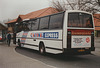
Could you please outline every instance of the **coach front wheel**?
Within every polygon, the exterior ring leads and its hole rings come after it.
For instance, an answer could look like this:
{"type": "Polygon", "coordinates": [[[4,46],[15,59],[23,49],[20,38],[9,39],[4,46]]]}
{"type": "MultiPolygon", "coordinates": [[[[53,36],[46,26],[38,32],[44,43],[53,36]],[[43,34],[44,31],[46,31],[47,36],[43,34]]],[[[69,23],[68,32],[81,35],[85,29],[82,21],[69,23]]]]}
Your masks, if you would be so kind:
{"type": "Polygon", "coordinates": [[[19,39],[18,42],[18,46],[21,47],[21,44],[19,39]]]}

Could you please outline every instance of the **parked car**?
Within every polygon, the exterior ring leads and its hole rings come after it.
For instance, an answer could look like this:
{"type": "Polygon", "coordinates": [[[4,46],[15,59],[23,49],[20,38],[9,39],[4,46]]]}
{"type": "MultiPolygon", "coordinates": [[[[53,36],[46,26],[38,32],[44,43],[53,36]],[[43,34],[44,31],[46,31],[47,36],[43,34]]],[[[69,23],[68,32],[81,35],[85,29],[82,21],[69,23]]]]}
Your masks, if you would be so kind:
{"type": "Polygon", "coordinates": [[[0,40],[2,40],[2,35],[0,35],[0,40]]]}

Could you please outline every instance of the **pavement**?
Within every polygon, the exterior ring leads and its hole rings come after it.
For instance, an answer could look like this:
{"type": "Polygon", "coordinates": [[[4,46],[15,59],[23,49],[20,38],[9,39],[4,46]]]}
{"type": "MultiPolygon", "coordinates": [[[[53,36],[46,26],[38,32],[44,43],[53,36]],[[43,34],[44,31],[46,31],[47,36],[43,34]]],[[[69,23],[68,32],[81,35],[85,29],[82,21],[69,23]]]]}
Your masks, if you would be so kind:
{"type": "Polygon", "coordinates": [[[96,38],[98,37],[95,37],[95,46],[94,44],[95,48],[95,49],[96,50],[91,53],[98,56],[100,56],[100,37],[96,38]]]}
{"type": "Polygon", "coordinates": [[[20,54],[15,51],[16,45],[12,44],[11,45],[9,48],[6,44],[7,43],[0,43],[0,68],[54,68],[54,67],[44,64],[44,63],[34,59],[28,57],[20,54]]]}

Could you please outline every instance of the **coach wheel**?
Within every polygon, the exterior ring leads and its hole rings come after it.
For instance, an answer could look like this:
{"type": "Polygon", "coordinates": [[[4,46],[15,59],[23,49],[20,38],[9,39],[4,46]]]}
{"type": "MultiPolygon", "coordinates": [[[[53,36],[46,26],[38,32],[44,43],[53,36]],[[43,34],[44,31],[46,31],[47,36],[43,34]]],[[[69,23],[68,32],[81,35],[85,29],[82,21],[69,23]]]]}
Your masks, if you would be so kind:
{"type": "Polygon", "coordinates": [[[21,44],[19,39],[18,42],[18,46],[21,47],[21,44]]]}
{"type": "Polygon", "coordinates": [[[42,55],[45,54],[45,48],[43,43],[40,43],[39,48],[40,55],[41,53],[42,55]]]}

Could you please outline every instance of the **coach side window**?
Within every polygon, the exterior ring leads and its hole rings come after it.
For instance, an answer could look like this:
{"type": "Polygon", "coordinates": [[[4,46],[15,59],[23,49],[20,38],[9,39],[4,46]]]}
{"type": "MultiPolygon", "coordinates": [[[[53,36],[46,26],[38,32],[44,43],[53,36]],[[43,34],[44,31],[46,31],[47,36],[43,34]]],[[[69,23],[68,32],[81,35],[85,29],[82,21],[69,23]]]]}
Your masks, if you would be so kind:
{"type": "Polygon", "coordinates": [[[40,30],[44,29],[48,29],[48,27],[49,17],[44,17],[40,19],[40,23],[39,28],[40,30]]]}
{"type": "Polygon", "coordinates": [[[23,30],[25,31],[29,31],[28,24],[27,22],[23,22],[23,30]]]}
{"type": "Polygon", "coordinates": [[[31,30],[32,25],[31,27],[31,21],[30,21],[28,22],[27,22],[29,30],[31,30]]]}
{"type": "Polygon", "coordinates": [[[31,22],[31,26],[32,28],[30,29],[34,30],[38,30],[39,19],[32,21],[31,22]]]}
{"type": "Polygon", "coordinates": [[[63,25],[63,13],[61,14],[54,15],[50,17],[50,21],[49,28],[52,29],[61,29],[63,25]]]}

